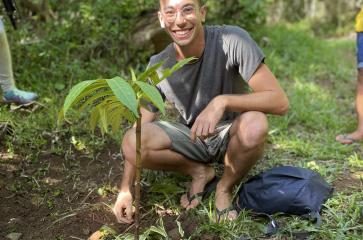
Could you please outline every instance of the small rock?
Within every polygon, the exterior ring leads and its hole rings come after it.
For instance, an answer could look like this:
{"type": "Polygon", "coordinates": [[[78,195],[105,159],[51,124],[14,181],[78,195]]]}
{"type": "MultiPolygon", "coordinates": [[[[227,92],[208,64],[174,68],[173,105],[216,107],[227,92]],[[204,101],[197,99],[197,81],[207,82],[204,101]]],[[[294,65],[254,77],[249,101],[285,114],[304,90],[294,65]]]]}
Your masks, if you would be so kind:
{"type": "Polygon", "coordinates": [[[83,234],[85,235],[89,235],[91,232],[92,231],[88,228],[84,228],[82,231],[83,234]]]}
{"type": "Polygon", "coordinates": [[[5,237],[11,240],[19,240],[21,238],[22,234],[23,233],[11,233],[9,234],[5,237]]]}
{"type": "Polygon", "coordinates": [[[56,185],[61,182],[62,182],[61,180],[48,177],[47,177],[43,179],[44,182],[52,186],[55,185],[56,185]]]}
{"type": "Polygon", "coordinates": [[[22,221],[20,218],[11,218],[8,222],[8,224],[14,225],[18,224],[18,225],[23,222],[22,221]]]}

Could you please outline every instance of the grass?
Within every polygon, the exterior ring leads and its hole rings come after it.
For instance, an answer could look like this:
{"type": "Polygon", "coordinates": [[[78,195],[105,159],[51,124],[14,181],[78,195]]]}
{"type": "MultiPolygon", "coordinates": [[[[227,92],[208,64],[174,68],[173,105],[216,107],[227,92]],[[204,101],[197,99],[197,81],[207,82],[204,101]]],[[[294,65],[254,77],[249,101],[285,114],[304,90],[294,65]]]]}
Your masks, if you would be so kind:
{"type": "MultiPolygon", "coordinates": [[[[266,62],[280,81],[290,100],[290,112],[284,117],[269,116],[270,131],[265,158],[251,171],[250,175],[277,165],[292,165],[310,168],[319,172],[331,183],[340,183],[342,187],[338,188],[331,199],[327,201],[326,208],[323,212],[323,225],[319,230],[308,222],[292,216],[280,216],[276,218],[282,226],[282,232],[273,239],[290,239],[295,231],[309,230],[311,234],[308,239],[360,239],[363,233],[362,216],[358,209],[363,208],[362,172],[363,168],[363,153],[362,142],[347,146],[341,145],[334,140],[336,134],[353,130],[356,123],[353,104],[356,73],[354,39],[325,39],[314,37],[307,28],[297,25],[285,26],[270,26],[253,34],[256,39],[268,38],[267,42],[260,42],[267,57],[266,62]]],[[[19,111],[9,112],[9,106],[0,105],[0,121],[11,121],[15,126],[13,135],[6,137],[3,143],[3,151],[10,155],[22,155],[28,165],[37,162],[40,154],[49,153],[67,157],[77,150],[91,159],[96,158],[98,152],[110,143],[119,142],[122,134],[102,137],[98,135],[91,135],[87,130],[86,121],[72,120],[78,124],[65,125],[60,128],[56,126],[57,113],[68,89],[78,81],[103,76],[117,75],[120,71],[109,58],[100,56],[88,61],[83,61],[84,57],[76,58],[73,52],[79,50],[77,43],[61,43],[64,36],[60,31],[55,31],[38,43],[23,45],[18,42],[30,32],[12,32],[9,36],[12,48],[17,82],[21,88],[37,91],[40,95],[41,108],[30,114],[19,111]]],[[[253,218],[246,212],[241,213],[237,221],[228,223],[216,224],[212,221],[214,216],[213,195],[204,205],[188,214],[199,223],[190,239],[195,239],[201,236],[218,236],[222,239],[235,239],[242,235],[257,238],[261,236],[265,221],[253,218]]],[[[158,204],[165,208],[171,209],[174,214],[181,214],[178,205],[180,193],[185,187],[182,183],[188,179],[175,174],[144,171],[144,182],[151,186],[145,206],[148,210],[158,204]]],[[[149,239],[160,239],[165,233],[165,226],[161,219],[154,227],[145,229],[149,239]]],[[[97,188],[113,192],[108,182],[97,188]]],[[[60,189],[52,193],[54,199],[64,192],[60,189]]],[[[13,182],[13,188],[23,191],[23,187],[13,182]]],[[[78,178],[77,174],[69,173],[68,178],[78,178]]],[[[128,239],[125,235],[119,235],[116,239],[128,239]]],[[[29,179],[32,188],[37,188],[36,184],[29,179]]],[[[184,231],[179,223],[179,232],[181,236],[184,231]]],[[[45,167],[39,174],[49,170],[45,167]]],[[[89,45],[98,44],[93,42],[89,45]]]]}

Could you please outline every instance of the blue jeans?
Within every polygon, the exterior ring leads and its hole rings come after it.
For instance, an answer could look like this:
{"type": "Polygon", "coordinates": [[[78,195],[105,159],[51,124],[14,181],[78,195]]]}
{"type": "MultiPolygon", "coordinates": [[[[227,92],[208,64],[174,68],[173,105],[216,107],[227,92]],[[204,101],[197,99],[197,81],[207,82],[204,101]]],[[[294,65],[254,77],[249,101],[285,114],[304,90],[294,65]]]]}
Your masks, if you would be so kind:
{"type": "Polygon", "coordinates": [[[357,32],[357,38],[356,42],[357,48],[357,68],[360,69],[358,68],[363,68],[363,32],[357,32]]]}

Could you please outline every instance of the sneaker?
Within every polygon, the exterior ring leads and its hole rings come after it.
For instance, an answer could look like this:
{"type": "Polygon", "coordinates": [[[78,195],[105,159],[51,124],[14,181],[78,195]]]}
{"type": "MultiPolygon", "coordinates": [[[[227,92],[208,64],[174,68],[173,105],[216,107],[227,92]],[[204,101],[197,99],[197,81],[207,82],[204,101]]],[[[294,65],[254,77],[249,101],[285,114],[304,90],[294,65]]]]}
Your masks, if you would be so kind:
{"type": "Polygon", "coordinates": [[[18,89],[14,89],[6,92],[3,95],[3,101],[7,103],[28,104],[26,103],[29,103],[35,101],[38,97],[36,93],[24,91],[18,89]]]}

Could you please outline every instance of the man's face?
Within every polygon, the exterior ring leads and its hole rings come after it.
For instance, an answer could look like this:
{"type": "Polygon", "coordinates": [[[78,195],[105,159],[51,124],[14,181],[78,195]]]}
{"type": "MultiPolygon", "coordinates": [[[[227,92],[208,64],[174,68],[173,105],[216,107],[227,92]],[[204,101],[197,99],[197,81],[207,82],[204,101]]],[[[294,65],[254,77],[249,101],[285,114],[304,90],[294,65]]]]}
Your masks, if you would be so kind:
{"type": "Polygon", "coordinates": [[[198,0],[160,0],[160,10],[158,14],[161,26],[163,27],[172,38],[175,43],[180,46],[186,46],[192,42],[200,35],[203,30],[202,24],[205,19],[206,11],[205,7],[201,7],[198,0]]]}

